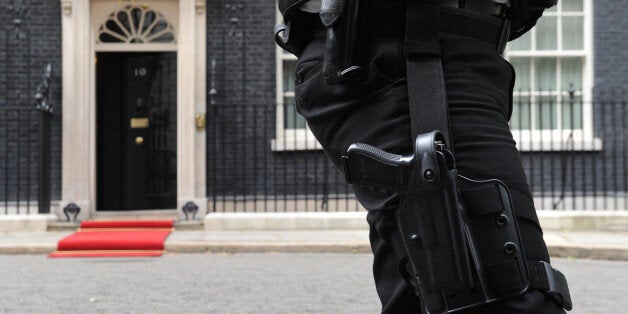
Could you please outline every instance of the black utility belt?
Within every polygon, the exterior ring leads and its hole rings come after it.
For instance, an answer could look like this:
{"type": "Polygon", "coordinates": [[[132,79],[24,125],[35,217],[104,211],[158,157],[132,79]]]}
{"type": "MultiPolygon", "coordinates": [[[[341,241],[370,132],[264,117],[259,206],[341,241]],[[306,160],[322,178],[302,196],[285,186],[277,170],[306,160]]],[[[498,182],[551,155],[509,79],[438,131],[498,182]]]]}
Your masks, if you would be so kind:
{"type": "MultiPolygon", "coordinates": [[[[509,22],[504,18],[500,18],[493,15],[467,9],[446,6],[441,8],[440,13],[440,33],[465,37],[477,40],[495,47],[496,51],[502,53],[508,40],[510,28],[509,22]]],[[[405,19],[405,6],[403,2],[386,2],[378,1],[368,6],[366,16],[366,36],[388,36],[404,38],[406,26],[405,19]]]]}
{"type": "MultiPolygon", "coordinates": [[[[501,55],[508,40],[510,29],[510,24],[508,20],[502,17],[501,11],[495,9],[494,2],[489,0],[466,1],[466,8],[459,8],[457,0],[442,1],[441,9],[440,29],[441,33],[471,38],[493,46],[501,55]],[[473,5],[469,2],[491,3],[484,10],[481,5],[473,5]]],[[[374,1],[370,0],[366,6],[363,25],[355,31],[362,32],[364,37],[375,36],[386,36],[404,38],[405,33],[406,1],[374,1]]],[[[289,20],[275,26],[275,39],[278,45],[295,55],[299,56],[306,44],[316,37],[324,37],[326,30],[319,20],[318,14],[301,12],[291,15],[289,20]]]]}
{"type": "MultiPolygon", "coordinates": [[[[449,8],[462,9],[475,12],[481,14],[491,15],[497,17],[501,17],[505,16],[507,7],[505,3],[499,3],[494,0],[440,0],[439,2],[441,10],[449,8]]],[[[414,0],[399,0],[395,1],[391,0],[368,0],[368,6],[376,8],[405,8],[406,2],[414,0]]]]}

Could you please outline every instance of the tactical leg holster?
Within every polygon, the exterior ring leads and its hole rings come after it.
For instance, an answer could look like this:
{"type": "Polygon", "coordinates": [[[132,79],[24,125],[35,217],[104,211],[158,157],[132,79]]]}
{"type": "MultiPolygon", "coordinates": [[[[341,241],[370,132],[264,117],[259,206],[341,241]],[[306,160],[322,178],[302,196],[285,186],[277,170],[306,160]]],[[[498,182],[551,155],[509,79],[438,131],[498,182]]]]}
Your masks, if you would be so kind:
{"type": "Polygon", "coordinates": [[[453,155],[448,148],[444,137],[439,131],[420,135],[416,138],[413,155],[404,156],[395,155],[365,144],[352,144],[343,160],[347,181],[351,184],[397,192],[401,198],[401,205],[396,212],[397,224],[403,243],[403,251],[398,253],[406,256],[413,272],[408,278],[416,288],[421,299],[424,313],[449,313],[517,296],[531,289],[541,289],[549,294],[566,309],[571,309],[571,302],[565,277],[546,262],[526,261],[508,188],[499,180],[475,181],[458,174],[453,155]]]}

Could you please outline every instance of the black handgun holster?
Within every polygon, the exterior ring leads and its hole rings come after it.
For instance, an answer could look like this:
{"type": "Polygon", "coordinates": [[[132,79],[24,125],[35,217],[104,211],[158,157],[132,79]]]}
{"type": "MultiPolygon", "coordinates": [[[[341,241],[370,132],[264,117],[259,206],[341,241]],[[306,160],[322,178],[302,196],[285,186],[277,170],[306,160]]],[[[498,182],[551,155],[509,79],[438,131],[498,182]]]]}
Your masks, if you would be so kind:
{"type": "Polygon", "coordinates": [[[417,286],[429,312],[442,312],[459,309],[521,294],[528,286],[528,274],[509,195],[505,186],[497,180],[483,181],[474,181],[458,175],[452,155],[445,147],[444,140],[438,133],[421,134],[416,141],[414,158],[416,162],[409,178],[408,186],[397,215],[398,227],[413,270],[417,286]],[[465,203],[463,192],[483,191],[494,202],[502,203],[498,207],[490,208],[481,203],[475,209],[465,203]]]}

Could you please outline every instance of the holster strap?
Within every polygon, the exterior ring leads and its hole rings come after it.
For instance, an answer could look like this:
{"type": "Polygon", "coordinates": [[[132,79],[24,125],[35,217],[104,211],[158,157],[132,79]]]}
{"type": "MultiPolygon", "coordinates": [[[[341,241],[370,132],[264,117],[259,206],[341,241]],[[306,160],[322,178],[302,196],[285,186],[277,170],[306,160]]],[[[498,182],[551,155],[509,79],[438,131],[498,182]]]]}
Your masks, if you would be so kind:
{"type": "Polygon", "coordinates": [[[527,262],[530,275],[530,279],[529,290],[540,290],[544,292],[552,298],[566,310],[572,310],[572,302],[565,276],[559,271],[553,268],[549,263],[542,261],[529,261],[527,262]]]}
{"type": "Polygon", "coordinates": [[[490,214],[496,214],[504,211],[504,205],[500,193],[499,188],[493,185],[461,191],[469,218],[490,214]]]}
{"type": "Polygon", "coordinates": [[[405,42],[403,48],[403,53],[406,58],[407,84],[409,109],[412,138],[416,138],[419,134],[432,132],[438,129],[444,136],[447,143],[451,143],[449,120],[444,77],[440,55],[439,37],[440,31],[440,4],[435,0],[408,0],[405,4],[405,42]]]}
{"type": "MultiPolygon", "coordinates": [[[[499,188],[494,185],[472,189],[468,189],[461,192],[469,218],[473,218],[479,216],[493,214],[498,214],[504,210],[504,205],[501,198],[499,188]]],[[[525,219],[539,227],[538,219],[534,211],[534,205],[529,197],[515,190],[509,189],[510,196],[514,209],[515,216],[519,219],[525,219]]]]}

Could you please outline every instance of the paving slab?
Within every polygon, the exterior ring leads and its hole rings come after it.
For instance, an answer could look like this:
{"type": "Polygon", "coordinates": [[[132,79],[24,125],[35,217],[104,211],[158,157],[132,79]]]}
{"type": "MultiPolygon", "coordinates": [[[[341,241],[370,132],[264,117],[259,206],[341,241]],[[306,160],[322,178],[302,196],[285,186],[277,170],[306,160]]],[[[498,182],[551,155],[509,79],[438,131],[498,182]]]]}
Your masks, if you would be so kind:
{"type": "Polygon", "coordinates": [[[585,231],[575,231],[571,232],[561,231],[544,232],[544,238],[547,244],[551,256],[581,258],[603,259],[610,260],[628,260],[628,232],[622,231],[605,232],[585,231]]]}
{"type": "Polygon", "coordinates": [[[47,254],[56,250],[58,241],[73,233],[71,232],[5,232],[0,234],[0,254],[47,254]]]}
{"type": "Polygon", "coordinates": [[[311,230],[309,231],[216,231],[174,232],[167,239],[165,245],[166,252],[182,253],[215,252],[234,253],[257,252],[271,252],[294,253],[300,252],[335,253],[344,252],[348,253],[357,252],[363,253],[370,252],[370,246],[368,240],[368,231],[360,230],[311,230]]]}

